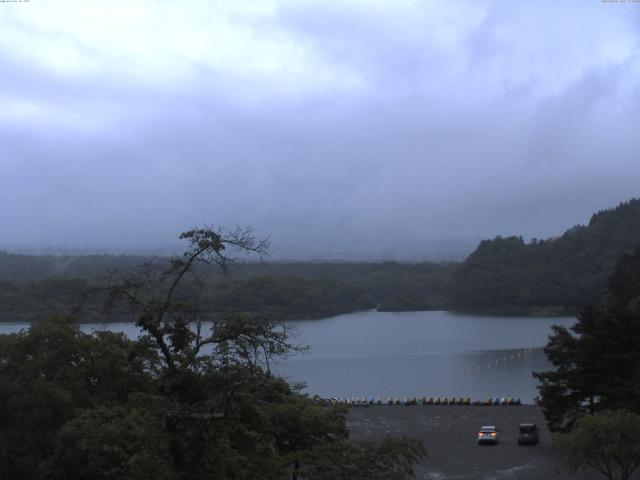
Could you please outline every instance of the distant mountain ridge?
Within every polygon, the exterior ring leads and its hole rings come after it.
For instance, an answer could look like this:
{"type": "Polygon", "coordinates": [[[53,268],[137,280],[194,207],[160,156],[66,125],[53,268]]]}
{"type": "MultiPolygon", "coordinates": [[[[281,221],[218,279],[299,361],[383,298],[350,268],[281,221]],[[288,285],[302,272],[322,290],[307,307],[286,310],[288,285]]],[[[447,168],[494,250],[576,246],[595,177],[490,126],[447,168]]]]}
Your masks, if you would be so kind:
{"type": "Polygon", "coordinates": [[[454,270],[449,287],[451,304],[454,309],[469,310],[482,310],[542,314],[574,313],[582,305],[601,301],[608,277],[621,254],[629,253],[640,244],[640,199],[634,198],[613,208],[600,211],[594,214],[586,226],[578,225],[567,230],[562,236],[543,240],[533,240],[528,244],[520,237],[503,237],[482,241],[474,252],[454,270]]]}
{"type": "MultiPolygon", "coordinates": [[[[199,293],[190,289],[190,297],[203,311],[220,313],[263,312],[282,315],[287,318],[313,318],[369,308],[398,311],[440,309],[492,313],[548,315],[573,314],[584,304],[600,302],[610,273],[619,257],[640,245],[640,199],[634,199],[594,214],[587,225],[574,226],[558,237],[527,242],[520,237],[499,237],[483,241],[462,263],[330,262],[241,262],[233,269],[231,277],[227,278],[216,270],[203,275],[209,286],[199,293]]],[[[130,271],[142,262],[152,260],[147,256],[109,255],[66,256],[13,254],[0,251],[0,320],[35,319],[54,313],[64,314],[77,304],[83,292],[111,271],[130,271]]],[[[99,311],[100,304],[86,305],[90,313],[99,311]]],[[[167,262],[167,257],[158,257],[155,262],[167,262]]]]}

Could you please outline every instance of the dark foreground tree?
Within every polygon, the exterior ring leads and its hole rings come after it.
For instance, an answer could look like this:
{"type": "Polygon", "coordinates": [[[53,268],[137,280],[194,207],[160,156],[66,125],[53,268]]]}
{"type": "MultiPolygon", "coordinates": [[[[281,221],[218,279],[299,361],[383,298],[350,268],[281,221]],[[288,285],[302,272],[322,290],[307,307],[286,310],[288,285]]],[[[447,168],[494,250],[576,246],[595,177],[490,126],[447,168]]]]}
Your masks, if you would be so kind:
{"type": "Polygon", "coordinates": [[[621,257],[610,279],[605,303],[597,306],[588,306],[583,309],[572,329],[556,326],[545,351],[555,370],[533,374],[541,383],[539,389],[541,396],[540,402],[551,430],[568,430],[579,414],[584,412],[592,414],[605,409],[626,409],[640,413],[640,247],[632,254],[621,257]]]}
{"type": "MultiPolygon", "coordinates": [[[[134,395],[153,397],[156,390],[155,382],[159,371],[158,358],[153,345],[128,340],[122,333],[101,332],[90,335],[84,334],[67,319],[52,319],[34,324],[28,331],[10,335],[0,335],[0,479],[35,479],[45,477],[52,471],[50,462],[68,438],[61,434],[64,429],[77,427],[77,422],[82,420],[82,413],[102,408],[130,409],[134,395]]],[[[146,438],[153,438],[154,422],[144,424],[144,435],[140,434],[139,443],[146,438]]],[[[90,459],[79,453],[80,464],[90,459]]],[[[124,437],[118,440],[129,444],[132,439],[124,437]]],[[[87,476],[73,474],[68,478],[83,478],[87,476]]],[[[92,435],[101,435],[100,431],[92,431],[92,435]]],[[[96,449],[92,455],[100,455],[96,449]]],[[[145,414],[152,412],[147,408],[145,414]]]]}
{"type": "Polygon", "coordinates": [[[299,349],[291,340],[286,326],[265,319],[236,315],[204,323],[197,310],[185,300],[187,290],[199,287],[199,270],[210,263],[225,268],[233,262],[232,251],[264,253],[266,242],[256,240],[248,229],[231,232],[202,227],[180,235],[190,243],[186,253],[167,264],[147,264],[134,276],[119,277],[106,289],[109,308],[122,308],[122,302],[129,308],[142,335],[135,341],[110,331],[84,335],[75,324],[63,319],[53,319],[33,325],[28,332],[0,336],[0,476],[1,480],[70,479],[238,479],[338,479],[328,470],[323,474],[322,465],[341,465],[350,472],[354,464],[383,478],[403,479],[413,477],[412,465],[422,457],[422,444],[401,439],[387,439],[381,444],[353,444],[347,441],[346,409],[316,403],[270,372],[270,363],[299,349]]]}
{"type": "Polygon", "coordinates": [[[583,469],[593,469],[610,480],[628,480],[640,464],[640,416],[631,412],[623,410],[612,411],[606,410],[593,415],[583,415],[578,418],[570,433],[558,434],[554,435],[554,442],[561,452],[563,466],[571,472],[576,472],[583,469]]]}
{"type": "Polygon", "coordinates": [[[305,461],[303,472],[304,480],[402,480],[415,477],[414,465],[426,457],[427,453],[422,443],[418,440],[407,438],[395,439],[388,437],[381,442],[326,443],[321,448],[308,450],[304,456],[305,461]]]}

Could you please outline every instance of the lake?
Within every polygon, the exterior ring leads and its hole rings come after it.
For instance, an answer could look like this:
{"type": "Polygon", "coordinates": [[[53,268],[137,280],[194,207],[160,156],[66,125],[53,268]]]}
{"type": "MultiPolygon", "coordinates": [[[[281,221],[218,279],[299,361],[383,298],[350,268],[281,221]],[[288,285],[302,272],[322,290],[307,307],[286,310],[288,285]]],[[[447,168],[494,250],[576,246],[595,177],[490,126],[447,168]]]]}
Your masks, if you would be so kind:
{"type": "Polygon", "coordinates": [[[530,375],[534,371],[543,371],[550,368],[542,349],[546,343],[553,324],[572,325],[576,321],[574,317],[546,318],[462,315],[444,311],[414,312],[384,312],[369,311],[342,315],[328,319],[296,322],[299,334],[298,341],[311,346],[310,354],[289,359],[278,366],[278,372],[294,380],[306,380],[308,393],[329,397],[358,396],[379,396],[385,399],[389,396],[468,396],[474,399],[502,396],[518,397],[529,404],[537,394],[535,379],[530,375]]]}
{"type": "MultiPolygon", "coordinates": [[[[306,381],[308,393],[325,397],[378,396],[385,400],[388,396],[468,396],[475,400],[493,397],[518,397],[529,404],[537,394],[536,383],[530,373],[551,368],[542,351],[553,324],[571,325],[576,322],[574,317],[544,318],[464,315],[441,311],[415,312],[388,312],[364,311],[323,319],[292,322],[297,330],[296,342],[310,347],[310,351],[278,363],[273,369],[293,381],[306,381]]],[[[130,323],[112,323],[107,328],[124,332],[131,337],[137,336],[138,329],[130,323]]],[[[0,332],[7,333],[29,327],[26,323],[0,323],[0,332]]],[[[80,327],[86,332],[106,328],[104,324],[84,324],[80,327]]]]}

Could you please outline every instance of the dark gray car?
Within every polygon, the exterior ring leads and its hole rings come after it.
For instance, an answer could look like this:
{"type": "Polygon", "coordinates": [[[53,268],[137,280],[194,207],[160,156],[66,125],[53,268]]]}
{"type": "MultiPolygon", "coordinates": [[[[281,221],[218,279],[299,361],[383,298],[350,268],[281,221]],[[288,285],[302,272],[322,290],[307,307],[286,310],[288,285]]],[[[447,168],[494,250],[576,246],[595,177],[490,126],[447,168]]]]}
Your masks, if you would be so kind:
{"type": "Polygon", "coordinates": [[[518,445],[527,444],[535,445],[539,443],[539,429],[537,425],[532,423],[528,423],[519,425],[518,439],[517,441],[518,445]]]}

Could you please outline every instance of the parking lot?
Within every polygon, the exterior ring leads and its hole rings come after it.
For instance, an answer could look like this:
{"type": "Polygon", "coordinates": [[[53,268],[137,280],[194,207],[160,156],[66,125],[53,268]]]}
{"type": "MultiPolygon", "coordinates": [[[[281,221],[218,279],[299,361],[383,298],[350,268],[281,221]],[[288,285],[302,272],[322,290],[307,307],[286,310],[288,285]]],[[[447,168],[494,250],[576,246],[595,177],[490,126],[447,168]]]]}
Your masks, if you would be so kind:
{"type": "Polygon", "coordinates": [[[394,436],[410,436],[422,439],[428,450],[428,457],[417,469],[417,478],[433,480],[460,480],[464,479],[485,480],[513,479],[532,480],[550,479],[555,480],[576,479],[587,480],[603,478],[589,472],[572,475],[557,469],[558,460],[551,443],[551,436],[546,426],[541,410],[535,406],[448,406],[424,405],[404,406],[375,405],[365,408],[351,408],[348,421],[352,439],[378,439],[388,433],[394,436]],[[535,446],[517,446],[518,426],[522,423],[536,423],[540,428],[540,444],[535,446]],[[484,425],[494,425],[500,430],[501,442],[495,446],[487,445],[479,446],[476,441],[479,428],[484,425]]]}

